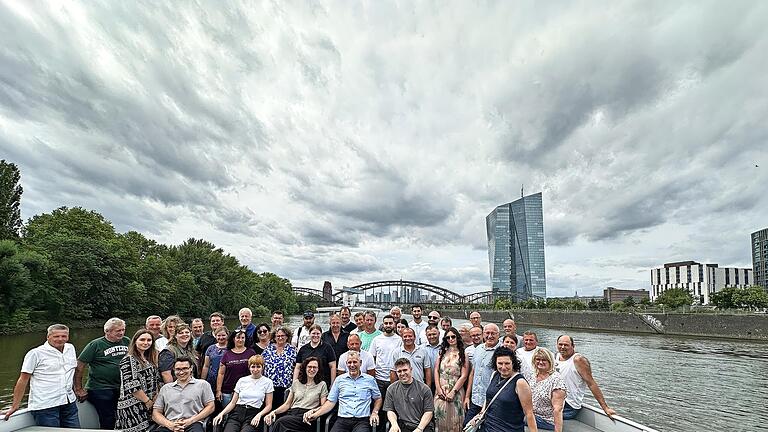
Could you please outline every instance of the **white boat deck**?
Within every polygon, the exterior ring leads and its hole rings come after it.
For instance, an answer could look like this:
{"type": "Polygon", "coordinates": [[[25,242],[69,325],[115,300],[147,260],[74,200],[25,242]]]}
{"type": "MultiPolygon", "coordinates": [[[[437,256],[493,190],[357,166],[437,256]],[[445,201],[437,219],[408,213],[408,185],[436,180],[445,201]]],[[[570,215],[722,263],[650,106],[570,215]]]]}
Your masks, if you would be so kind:
{"type": "MultiPolygon", "coordinates": [[[[564,422],[563,432],[658,432],[658,431],[616,415],[612,421],[600,409],[585,404],[583,409],[580,413],[577,420],[568,420],[564,422]]],[[[0,432],[22,431],[27,432],[91,432],[98,429],[98,421],[95,411],[91,405],[87,403],[79,404],[81,424],[84,428],[79,429],[52,428],[35,426],[31,414],[22,411],[15,415],[7,422],[0,420],[0,432]]]]}

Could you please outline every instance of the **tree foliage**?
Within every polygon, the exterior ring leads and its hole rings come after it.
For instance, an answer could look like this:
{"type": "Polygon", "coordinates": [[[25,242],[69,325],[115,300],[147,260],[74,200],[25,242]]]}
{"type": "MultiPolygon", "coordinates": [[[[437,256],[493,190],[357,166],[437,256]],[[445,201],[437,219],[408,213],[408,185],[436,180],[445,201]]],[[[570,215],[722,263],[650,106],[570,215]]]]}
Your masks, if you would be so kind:
{"type": "Polygon", "coordinates": [[[0,240],[9,239],[17,239],[20,234],[20,230],[22,226],[22,221],[20,211],[20,202],[23,189],[19,182],[20,180],[20,173],[15,164],[0,160],[0,240]]]}
{"type": "Polygon", "coordinates": [[[676,288],[666,290],[656,299],[656,303],[674,309],[683,306],[689,306],[693,303],[694,299],[692,295],[688,290],[676,288]]]}
{"type": "Polygon", "coordinates": [[[260,312],[279,309],[288,314],[298,311],[296,297],[288,280],[271,273],[256,273],[208,241],[192,238],[177,246],[169,246],[158,243],[137,232],[117,233],[110,221],[97,212],[77,207],[61,207],[51,212],[34,216],[20,229],[21,223],[10,222],[8,208],[17,208],[22,187],[11,188],[18,191],[13,201],[8,199],[8,184],[17,185],[19,176],[15,166],[2,161],[0,165],[2,180],[0,194],[0,211],[3,233],[0,237],[0,330],[6,331],[21,328],[28,323],[30,315],[44,313],[51,320],[178,314],[184,316],[203,316],[215,311],[233,314],[246,305],[260,312]],[[15,240],[3,240],[6,236],[15,240]]]}
{"type": "Polygon", "coordinates": [[[734,287],[728,287],[712,294],[710,303],[721,309],[745,309],[754,310],[768,308],[768,294],[760,285],[740,288],[734,287]]]}

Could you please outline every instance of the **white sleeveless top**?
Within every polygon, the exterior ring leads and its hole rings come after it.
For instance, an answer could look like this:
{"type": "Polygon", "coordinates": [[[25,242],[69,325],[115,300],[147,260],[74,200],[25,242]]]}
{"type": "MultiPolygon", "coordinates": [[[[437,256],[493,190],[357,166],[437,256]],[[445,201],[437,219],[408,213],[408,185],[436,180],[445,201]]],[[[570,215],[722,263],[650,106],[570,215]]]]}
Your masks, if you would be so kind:
{"type": "Polygon", "coordinates": [[[557,353],[555,357],[555,367],[564,381],[566,388],[566,401],[572,408],[577,409],[581,408],[586,389],[586,383],[580,375],[577,370],[573,360],[577,354],[577,352],[567,360],[560,360],[561,354],[557,353]]]}

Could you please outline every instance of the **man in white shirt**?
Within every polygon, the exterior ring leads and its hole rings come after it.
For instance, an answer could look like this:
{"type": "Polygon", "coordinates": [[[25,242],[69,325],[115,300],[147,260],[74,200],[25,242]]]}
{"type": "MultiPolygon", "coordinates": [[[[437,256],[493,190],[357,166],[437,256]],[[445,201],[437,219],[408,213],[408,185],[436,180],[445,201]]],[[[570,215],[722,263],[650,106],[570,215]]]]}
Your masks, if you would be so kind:
{"type": "MultiPolygon", "coordinates": [[[[402,345],[402,339],[395,332],[395,325],[394,318],[390,315],[386,315],[383,319],[384,331],[373,339],[369,348],[369,353],[374,357],[375,363],[375,378],[383,399],[386,397],[386,390],[390,384],[390,372],[393,366],[393,354],[401,349],[402,345]]],[[[386,421],[385,413],[381,413],[380,424],[384,424],[386,421]]]]}
{"type": "Polygon", "coordinates": [[[62,324],[55,324],[48,327],[46,343],[27,352],[24,358],[20,375],[14,388],[12,406],[6,413],[6,421],[19,408],[28,384],[30,388],[28,406],[38,426],[70,428],[80,428],[78,415],[77,400],[73,387],[73,380],[77,362],[76,352],[74,346],[68,343],[69,333],[68,327],[62,324]]]}
{"type": "Polygon", "coordinates": [[[293,345],[297,348],[297,350],[310,341],[310,329],[314,323],[314,313],[308,310],[303,313],[303,325],[297,328],[293,335],[291,343],[293,345]]]}
{"type": "Polygon", "coordinates": [[[427,324],[426,320],[422,319],[422,313],[423,309],[420,304],[416,304],[411,307],[411,311],[413,318],[413,320],[409,322],[409,328],[414,329],[416,336],[416,346],[421,345],[426,343],[426,339],[421,339],[420,335],[426,330],[427,324]]]}
{"type": "Polygon", "coordinates": [[[534,351],[538,345],[538,341],[536,333],[532,331],[526,331],[523,335],[523,346],[518,348],[515,353],[521,362],[521,366],[520,373],[524,376],[528,376],[534,372],[534,370],[531,362],[533,357],[534,351]]]}
{"type": "Polygon", "coordinates": [[[360,366],[360,371],[375,377],[375,362],[372,355],[369,352],[360,350],[362,343],[358,334],[353,334],[348,337],[347,344],[349,351],[342,354],[337,362],[337,376],[347,372],[346,362],[347,362],[348,353],[353,352],[358,352],[361,361],[360,366]]]}
{"type": "MultiPolygon", "coordinates": [[[[428,321],[427,326],[435,325],[439,330],[438,343],[442,343],[445,332],[440,326],[441,316],[438,311],[432,310],[434,311],[429,312],[428,317],[428,321]]],[[[419,340],[422,341],[422,346],[427,340],[425,332],[426,328],[424,329],[419,336],[419,340]]]]}

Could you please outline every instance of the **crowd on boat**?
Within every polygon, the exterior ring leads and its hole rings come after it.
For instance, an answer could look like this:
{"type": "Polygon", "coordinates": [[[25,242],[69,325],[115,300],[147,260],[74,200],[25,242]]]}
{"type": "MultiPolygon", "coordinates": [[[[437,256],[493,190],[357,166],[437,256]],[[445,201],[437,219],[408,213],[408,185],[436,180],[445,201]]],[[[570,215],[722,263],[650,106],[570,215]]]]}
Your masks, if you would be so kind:
{"type": "Polygon", "coordinates": [[[18,410],[29,385],[28,408],[39,426],[79,428],[77,401],[89,401],[97,412],[101,429],[126,431],[201,432],[217,428],[227,432],[283,431],[314,431],[319,420],[331,424],[331,432],[359,432],[387,428],[392,432],[452,432],[457,431],[522,432],[526,425],[531,432],[541,429],[562,432],[564,420],[577,417],[588,388],[608,417],[614,415],[592,373],[588,358],[576,352],[572,336],[560,335],[555,353],[539,345],[536,333],[528,330],[519,335],[513,318],[503,321],[501,330],[495,323],[483,323],[480,311],[470,312],[469,321],[454,328],[452,320],[433,310],[424,317],[422,305],[411,306],[412,321],[404,320],[400,307],[394,307],[380,321],[372,310],[353,314],[347,306],[330,315],[327,330],[316,324],[313,311],[304,312],[302,325],[292,330],[283,325],[284,313],[274,310],[269,323],[254,324],[250,308],[239,310],[239,325],[230,331],[224,324],[224,315],[215,311],[208,317],[209,331],[200,317],[187,323],[178,316],[150,316],[132,338],[125,337],[125,321],[113,317],[104,324],[104,336],[89,342],[77,356],[66,325],[54,324],[48,328],[46,342],[26,353],[6,421],[18,410]]]}

